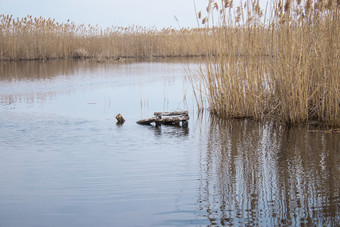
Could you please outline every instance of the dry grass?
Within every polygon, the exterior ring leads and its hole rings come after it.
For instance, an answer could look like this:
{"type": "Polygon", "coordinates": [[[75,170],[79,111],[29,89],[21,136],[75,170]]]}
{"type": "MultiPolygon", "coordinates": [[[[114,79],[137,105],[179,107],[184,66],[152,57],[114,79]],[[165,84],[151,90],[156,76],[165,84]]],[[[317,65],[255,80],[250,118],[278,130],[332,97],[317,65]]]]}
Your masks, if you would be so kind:
{"type": "Polygon", "coordinates": [[[9,60],[51,59],[60,58],[78,58],[97,57],[101,58],[134,57],[153,57],[182,56],[202,55],[204,53],[195,42],[195,38],[200,33],[198,30],[185,28],[179,29],[166,28],[159,30],[152,28],[139,27],[135,26],[127,27],[111,27],[103,29],[97,26],[93,26],[77,25],[71,22],[63,23],[58,23],[54,19],[36,18],[30,16],[14,19],[12,15],[0,15],[0,61],[9,60]]]}
{"type": "Polygon", "coordinates": [[[283,121],[291,124],[306,123],[312,120],[335,126],[340,126],[340,2],[332,0],[322,1],[301,1],[279,0],[271,1],[267,11],[259,8],[259,1],[253,0],[244,1],[239,5],[233,8],[233,1],[222,0],[224,1],[210,1],[207,10],[206,17],[202,18],[202,12],[197,13],[207,31],[202,38],[205,48],[211,50],[202,67],[199,78],[201,82],[201,95],[206,97],[211,111],[223,117],[248,117],[258,119],[275,116],[283,121]],[[212,44],[210,39],[205,37],[211,36],[208,30],[213,30],[214,40],[212,44]]]}

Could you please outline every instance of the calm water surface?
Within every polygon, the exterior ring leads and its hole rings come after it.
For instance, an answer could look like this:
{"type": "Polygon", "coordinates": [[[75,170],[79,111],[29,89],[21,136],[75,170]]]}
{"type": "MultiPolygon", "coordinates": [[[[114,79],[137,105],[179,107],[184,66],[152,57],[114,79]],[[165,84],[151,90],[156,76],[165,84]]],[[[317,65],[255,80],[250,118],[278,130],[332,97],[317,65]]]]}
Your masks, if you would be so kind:
{"type": "Polygon", "coordinates": [[[197,115],[190,83],[186,78],[187,67],[196,68],[197,63],[176,61],[109,63],[97,63],[86,61],[48,61],[50,62],[1,63],[0,71],[0,226],[190,226],[263,225],[267,226],[304,225],[335,226],[340,224],[340,135],[314,131],[310,131],[308,127],[286,127],[274,122],[257,122],[246,120],[221,120],[205,115],[197,115]],[[191,119],[188,128],[140,126],[135,123],[139,119],[152,116],[154,111],[171,111],[180,109],[189,110],[191,119]],[[127,119],[124,125],[117,127],[114,116],[119,112],[127,119]]]}

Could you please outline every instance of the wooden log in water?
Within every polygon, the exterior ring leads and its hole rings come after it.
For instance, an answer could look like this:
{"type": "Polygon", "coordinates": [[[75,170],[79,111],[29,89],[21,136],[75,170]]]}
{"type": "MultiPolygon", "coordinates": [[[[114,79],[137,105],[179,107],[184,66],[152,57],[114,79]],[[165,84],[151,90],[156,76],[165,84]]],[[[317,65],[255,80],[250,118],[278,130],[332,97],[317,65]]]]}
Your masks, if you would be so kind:
{"type": "Polygon", "coordinates": [[[115,118],[117,119],[117,124],[122,124],[126,121],[125,120],[121,114],[119,114],[121,113],[117,114],[115,118]]]}
{"type": "Polygon", "coordinates": [[[151,118],[143,119],[136,122],[137,124],[146,125],[150,125],[152,123],[157,121],[159,119],[157,117],[153,117],[151,118]]]}
{"type": "MultiPolygon", "coordinates": [[[[149,124],[154,123],[158,126],[162,124],[167,125],[177,125],[181,122],[185,122],[189,120],[189,115],[185,115],[173,116],[163,118],[159,115],[157,115],[154,117],[140,120],[136,122],[137,124],[146,125],[151,125],[149,124]]],[[[160,112],[159,112],[157,113],[162,113],[160,112]]],[[[187,125],[186,123],[185,125],[187,125]]]]}
{"type": "Polygon", "coordinates": [[[175,111],[173,112],[154,112],[154,115],[157,116],[172,116],[185,115],[187,116],[188,115],[188,111],[175,111]]]}
{"type": "Polygon", "coordinates": [[[181,122],[189,120],[189,116],[174,116],[172,117],[168,117],[164,118],[161,120],[162,124],[169,125],[176,125],[180,123],[181,122]]]}

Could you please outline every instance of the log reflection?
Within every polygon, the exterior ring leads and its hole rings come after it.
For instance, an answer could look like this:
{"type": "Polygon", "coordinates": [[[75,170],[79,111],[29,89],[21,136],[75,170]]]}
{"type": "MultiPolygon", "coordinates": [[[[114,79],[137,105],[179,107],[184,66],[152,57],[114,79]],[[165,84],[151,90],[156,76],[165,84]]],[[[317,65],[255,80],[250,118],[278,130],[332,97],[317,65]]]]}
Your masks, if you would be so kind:
{"type": "Polygon", "coordinates": [[[198,209],[201,210],[200,218],[208,218],[210,225],[294,225],[333,225],[339,222],[340,213],[339,208],[340,200],[339,196],[340,180],[339,166],[340,156],[338,152],[340,148],[339,135],[316,133],[308,133],[306,128],[286,128],[272,122],[262,123],[245,120],[231,120],[225,121],[212,118],[210,124],[207,148],[201,152],[200,169],[200,183],[198,199],[198,209]]]}

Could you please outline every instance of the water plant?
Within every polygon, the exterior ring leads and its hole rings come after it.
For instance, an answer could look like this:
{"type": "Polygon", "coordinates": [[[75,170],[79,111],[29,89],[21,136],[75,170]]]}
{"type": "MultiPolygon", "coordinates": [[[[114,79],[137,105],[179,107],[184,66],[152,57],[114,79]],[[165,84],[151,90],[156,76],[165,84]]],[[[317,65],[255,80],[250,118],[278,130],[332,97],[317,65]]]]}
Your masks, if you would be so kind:
{"type": "Polygon", "coordinates": [[[205,32],[202,38],[204,47],[210,50],[207,56],[199,74],[200,85],[200,94],[206,98],[199,98],[201,107],[206,100],[211,111],[222,117],[252,118],[261,119],[274,116],[284,122],[291,124],[305,123],[315,121],[325,124],[336,126],[340,126],[340,2],[332,0],[325,1],[317,0],[296,1],[292,0],[276,0],[268,2],[266,9],[261,9],[259,0],[239,1],[239,5],[235,6],[232,1],[225,0],[219,1],[210,0],[204,17],[202,12],[198,12],[198,18],[205,32]],[[214,35],[214,43],[209,39],[210,35],[214,35]]]}
{"type": "Polygon", "coordinates": [[[89,25],[77,25],[69,20],[64,23],[60,23],[50,18],[47,19],[42,17],[34,18],[29,15],[23,18],[14,18],[13,15],[6,15],[0,14],[0,61],[13,60],[49,59],[64,58],[87,58],[94,57],[98,58],[139,57],[152,57],[183,56],[200,55],[205,54],[190,40],[195,40],[195,34],[200,34],[196,29],[182,28],[178,29],[170,28],[159,29],[136,26],[123,27],[115,26],[105,28],[89,25]]]}

